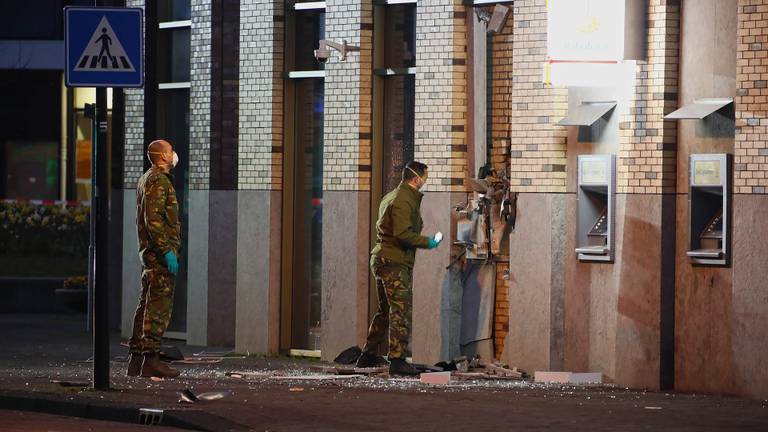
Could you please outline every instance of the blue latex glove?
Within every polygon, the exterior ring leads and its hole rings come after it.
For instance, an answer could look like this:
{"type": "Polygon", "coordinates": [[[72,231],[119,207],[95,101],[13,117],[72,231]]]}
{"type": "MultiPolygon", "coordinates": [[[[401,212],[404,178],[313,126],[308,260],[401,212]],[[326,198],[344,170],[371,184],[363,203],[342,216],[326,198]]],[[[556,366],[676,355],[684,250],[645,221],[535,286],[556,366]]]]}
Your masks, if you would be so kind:
{"type": "Polygon", "coordinates": [[[438,241],[433,237],[429,239],[428,248],[428,249],[432,249],[436,248],[439,244],[440,242],[438,241]]]}
{"type": "Polygon", "coordinates": [[[168,269],[171,274],[175,275],[178,273],[179,265],[176,255],[173,251],[169,251],[164,256],[166,263],[168,269]]]}

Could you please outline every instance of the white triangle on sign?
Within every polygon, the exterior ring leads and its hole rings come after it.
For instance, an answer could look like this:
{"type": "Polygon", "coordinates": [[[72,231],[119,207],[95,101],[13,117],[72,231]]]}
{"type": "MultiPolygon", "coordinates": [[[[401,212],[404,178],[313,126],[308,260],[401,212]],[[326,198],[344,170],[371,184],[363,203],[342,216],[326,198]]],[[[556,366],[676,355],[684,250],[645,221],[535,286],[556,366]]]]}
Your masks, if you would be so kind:
{"type": "Polygon", "coordinates": [[[105,16],[103,16],[93,34],[76,64],[75,71],[124,72],[134,72],[135,70],[123,47],[105,16]]]}

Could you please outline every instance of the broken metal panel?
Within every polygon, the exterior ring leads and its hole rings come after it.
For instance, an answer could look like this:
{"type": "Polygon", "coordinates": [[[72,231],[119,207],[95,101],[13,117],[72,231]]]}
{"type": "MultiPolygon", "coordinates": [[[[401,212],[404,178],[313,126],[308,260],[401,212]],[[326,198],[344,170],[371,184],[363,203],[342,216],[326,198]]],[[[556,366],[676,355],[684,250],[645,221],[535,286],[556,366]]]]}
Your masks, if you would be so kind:
{"type": "Polygon", "coordinates": [[[607,101],[605,102],[584,102],[574,109],[570,110],[567,116],[558,122],[557,124],[563,126],[590,126],[607,114],[616,107],[617,103],[614,101],[607,101]]]}
{"type": "Polygon", "coordinates": [[[693,103],[686,105],[679,109],[663,117],[668,120],[695,119],[701,120],[733,102],[733,98],[709,98],[705,99],[696,99],[693,103]]]}
{"type": "Polygon", "coordinates": [[[460,342],[462,346],[472,342],[487,339],[491,339],[493,318],[495,307],[495,291],[496,269],[495,265],[469,264],[464,277],[465,282],[462,299],[462,318],[460,342]]]}

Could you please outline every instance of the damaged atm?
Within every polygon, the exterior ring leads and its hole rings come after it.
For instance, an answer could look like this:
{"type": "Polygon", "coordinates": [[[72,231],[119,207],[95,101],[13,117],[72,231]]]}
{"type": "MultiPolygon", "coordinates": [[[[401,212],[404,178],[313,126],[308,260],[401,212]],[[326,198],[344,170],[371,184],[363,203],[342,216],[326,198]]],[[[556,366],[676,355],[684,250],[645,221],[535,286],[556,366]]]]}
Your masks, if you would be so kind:
{"type": "Polygon", "coordinates": [[[460,251],[453,259],[449,267],[461,264],[461,281],[462,289],[460,343],[461,354],[470,358],[477,356],[484,359],[494,359],[493,328],[496,298],[497,265],[508,260],[509,236],[515,222],[517,194],[510,192],[508,177],[505,172],[498,172],[487,165],[481,168],[477,179],[468,179],[473,192],[467,202],[455,206],[456,216],[456,240],[453,246],[460,246],[460,251]]]}

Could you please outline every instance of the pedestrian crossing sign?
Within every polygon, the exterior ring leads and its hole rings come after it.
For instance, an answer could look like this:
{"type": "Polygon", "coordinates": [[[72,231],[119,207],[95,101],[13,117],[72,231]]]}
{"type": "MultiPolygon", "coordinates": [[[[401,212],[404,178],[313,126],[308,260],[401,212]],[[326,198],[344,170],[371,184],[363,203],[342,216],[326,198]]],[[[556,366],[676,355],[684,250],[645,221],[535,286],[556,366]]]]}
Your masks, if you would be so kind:
{"type": "Polygon", "coordinates": [[[104,8],[66,7],[65,12],[65,38],[66,84],[70,87],[143,87],[143,10],[138,8],[104,8]]]}

